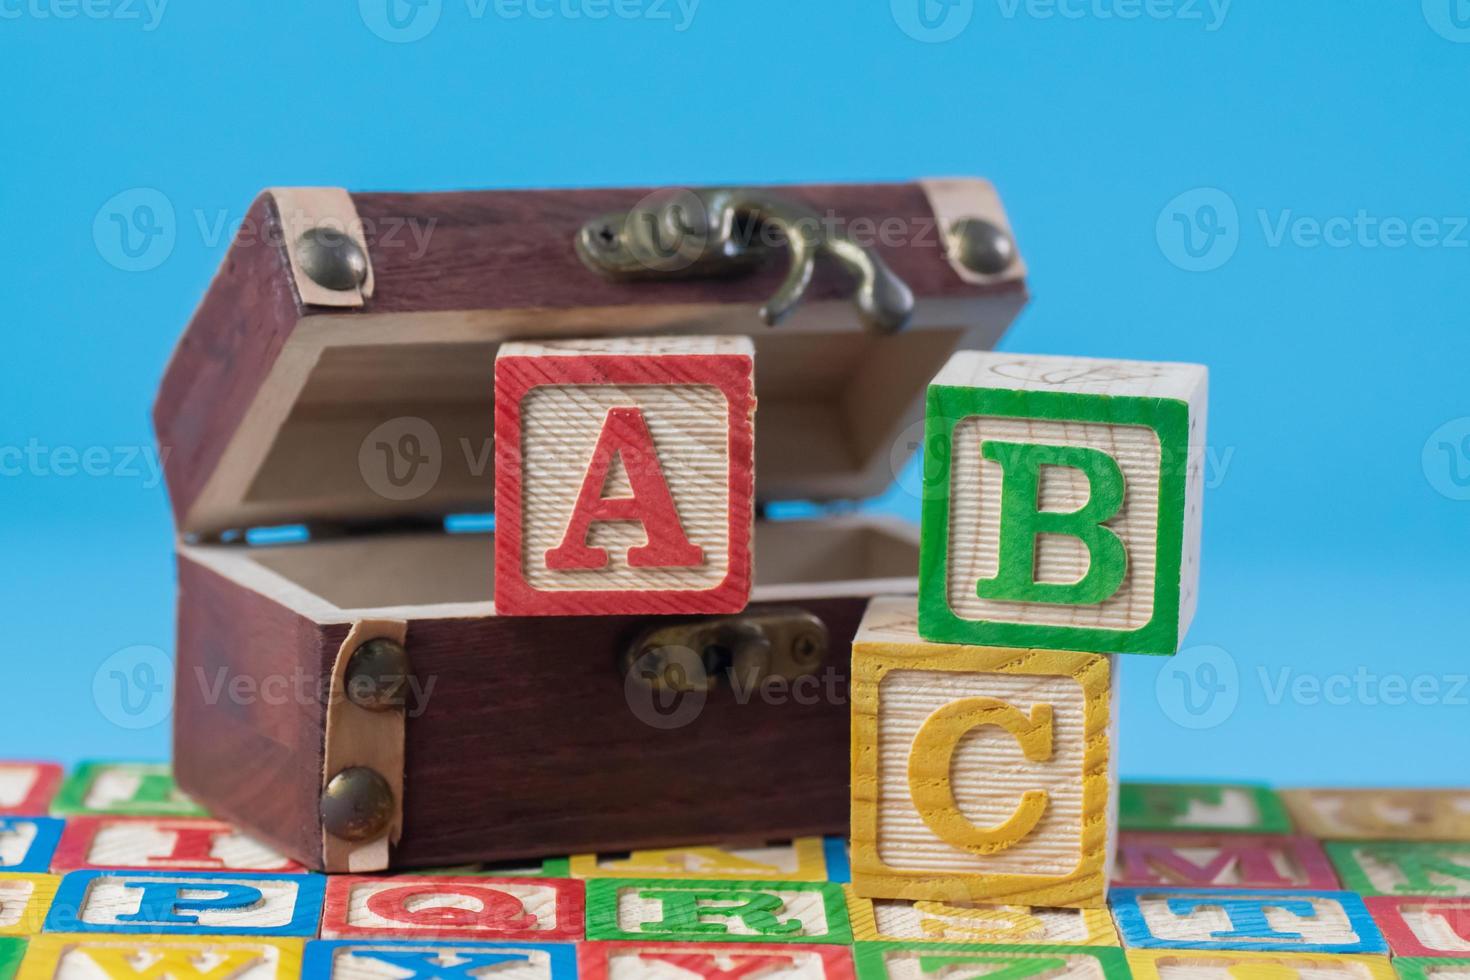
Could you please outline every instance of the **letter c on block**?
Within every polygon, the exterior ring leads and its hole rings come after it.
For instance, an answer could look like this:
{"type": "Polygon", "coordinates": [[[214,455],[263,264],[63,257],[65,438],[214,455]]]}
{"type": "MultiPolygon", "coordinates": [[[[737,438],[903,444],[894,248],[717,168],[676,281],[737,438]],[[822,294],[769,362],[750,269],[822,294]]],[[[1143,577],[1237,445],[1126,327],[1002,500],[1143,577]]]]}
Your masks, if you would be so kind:
{"type": "Polygon", "coordinates": [[[908,769],[910,793],[916,809],[928,828],[946,842],[963,849],[983,854],[1000,852],[1020,842],[1034,830],[1049,804],[1049,794],[1043,790],[1026,790],[1011,817],[994,827],[978,827],[962,814],[956,803],[950,777],[954,753],[963,737],[974,729],[993,725],[1015,738],[1027,759],[1038,763],[1050,759],[1053,751],[1053,712],[1051,704],[1034,704],[1029,717],[1013,705],[993,698],[978,697],[959,700],[939,708],[924,721],[911,746],[908,769]]]}

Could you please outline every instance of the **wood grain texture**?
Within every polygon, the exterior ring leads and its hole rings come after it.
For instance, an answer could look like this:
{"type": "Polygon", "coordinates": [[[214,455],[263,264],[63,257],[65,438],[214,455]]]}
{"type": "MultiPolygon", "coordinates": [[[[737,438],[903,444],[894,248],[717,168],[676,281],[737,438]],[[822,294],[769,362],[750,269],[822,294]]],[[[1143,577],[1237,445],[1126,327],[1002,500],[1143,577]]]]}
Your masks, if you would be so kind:
{"type": "Polygon", "coordinates": [[[2,873],[0,877],[0,936],[26,936],[41,933],[48,910],[53,900],[61,879],[55,875],[2,873]]]}
{"type": "Polygon", "coordinates": [[[1379,840],[1470,841],[1470,789],[1327,789],[1284,789],[1282,795],[1300,831],[1325,840],[1379,840]]]}
{"type": "Polygon", "coordinates": [[[168,935],[46,935],[30,939],[28,954],[15,980],[93,980],[97,978],[160,977],[195,980],[299,980],[304,943],[302,939],[234,939],[204,936],[198,939],[168,935]],[[149,973],[140,969],[140,964],[148,964],[149,973]]]}
{"type": "Polygon", "coordinates": [[[790,842],[759,845],[711,845],[637,850],[625,855],[600,856],[592,854],[572,855],[569,860],[569,873],[575,878],[687,878],[703,880],[759,880],[828,881],[823,841],[820,837],[803,837],[790,842]]]}
{"type": "Polygon", "coordinates": [[[852,929],[856,942],[882,941],[912,943],[1048,944],[1094,946],[1119,946],[1119,939],[1107,909],[1061,909],[946,902],[861,898],[849,887],[845,890],[852,929]]]}
{"type": "Polygon", "coordinates": [[[389,938],[565,942],[583,939],[584,885],[572,880],[407,875],[388,878],[334,876],[329,880],[321,925],[321,937],[340,939],[376,937],[389,938]]]}
{"type": "Polygon", "coordinates": [[[50,870],[51,859],[59,842],[63,827],[63,820],[43,817],[0,817],[0,871],[9,872],[44,873],[50,870]]]}
{"type": "Polygon", "coordinates": [[[1329,841],[1325,846],[1345,888],[1366,896],[1393,895],[1455,897],[1470,897],[1470,842],[1384,841],[1329,841]]]}
{"type": "Polygon", "coordinates": [[[303,964],[303,976],[308,980],[402,980],[406,971],[412,976],[427,978],[448,974],[463,977],[495,976],[496,980],[577,980],[576,948],[573,944],[518,942],[379,940],[319,940],[308,945],[303,964]]]}
{"type": "Polygon", "coordinates": [[[858,980],[925,980],[936,975],[950,977],[983,977],[993,973],[1020,977],[1041,976],[1058,980],[1131,980],[1124,952],[1119,948],[1046,945],[931,944],[878,942],[862,944],[854,949],[858,980]]]}
{"type": "Polygon", "coordinates": [[[1102,908],[1115,831],[1114,723],[1116,674],[1108,657],[1092,654],[941,645],[918,639],[916,601],[903,598],[875,598],[854,641],[852,716],[852,888],[863,897],[1102,908]]]}
{"type": "Polygon", "coordinates": [[[1270,953],[1237,951],[1211,952],[1130,949],[1126,953],[1134,980],[1398,980],[1387,956],[1343,954],[1270,953]]]}
{"type": "Polygon", "coordinates": [[[829,882],[731,881],[711,882],[677,879],[595,879],[587,882],[587,940],[705,941],[726,943],[843,944],[853,942],[841,886],[829,882]]]}
{"type": "Polygon", "coordinates": [[[63,775],[61,767],[55,763],[0,760],[0,815],[41,815],[48,812],[50,803],[60,784],[63,775]]]}
{"type": "Polygon", "coordinates": [[[111,817],[81,816],[70,818],[52,863],[53,871],[67,871],[87,869],[174,870],[211,871],[215,870],[295,872],[304,867],[252,838],[227,822],[195,818],[111,817]]]}
{"type": "Polygon", "coordinates": [[[1115,888],[1109,901],[1124,946],[1134,948],[1323,953],[1385,953],[1389,949],[1360,896],[1340,891],[1278,890],[1115,888]]]}
{"type": "Polygon", "coordinates": [[[1198,365],[1113,361],[964,351],[953,356],[931,385],[926,436],[943,462],[926,491],[921,633],[937,641],[1121,652],[1174,653],[1192,617],[1196,601],[1202,495],[1207,371],[1198,365]],[[1087,515],[1076,528],[1043,526],[1040,521],[1074,513],[1087,515]],[[1085,583],[1115,570],[1115,576],[1090,591],[1085,583]],[[1035,455],[1038,446],[1070,456],[1054,458],[1035,455]],[[1101,524],[1097,542],[1083,539],[1101,524]]]}
{"type": "Polygon", "coordinates": [[[1400,980],[1470,980],[1470,960],[1453,958],[1403,957],[1394,957],[1393,966],[1400,980]]]}
{"type": "Polygon", "coordinates": [[[665,943],[653,942],[586,942],[578,946],[578,977],[585,980],[757,980],[853,980],[852,953],[845,947],[747,944],[738,945],[692,942],[665,943]]]}
{"type": "Polygon", "coordinates": [[[1223,833],[1148,833],[1123,831],[1120,835],[1113,884],[1129,886],[1267,888],[1300,888],[1329,890],[1341,888],[1339,879],[1320,844],[1312,838],[1300,836],[1223,833]]]}
{"type": "Polygon", "coordinates": [[[1470,959],[1470,898],[1380,897],[1365,899],[1371,914],[1387,940],[1394,956],[1437,957],[1470,959]]]}
{"type": "Polygon", "coordinates": [[[44,926],[46,932],[275,936],[314,937],[321,915],[325,879],[318,875],[229,872],[103,871],[75,871],[64,876],[44,926]]]}
{"type": "Polygon", "coordinates": [[[505,344],[496,359],[496,418],[497,610],[510,615],[735,613],[743,609],[750,596],[754,479],[754,348],[746,337],[694,337],[505,344]]]}

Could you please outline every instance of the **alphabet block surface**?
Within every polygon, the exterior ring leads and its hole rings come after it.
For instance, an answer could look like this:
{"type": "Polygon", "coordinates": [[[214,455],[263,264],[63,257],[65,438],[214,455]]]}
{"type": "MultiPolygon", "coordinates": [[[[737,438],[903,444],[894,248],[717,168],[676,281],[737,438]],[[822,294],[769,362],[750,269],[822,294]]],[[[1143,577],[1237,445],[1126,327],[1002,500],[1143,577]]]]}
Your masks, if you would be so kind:
{"type": "Polygon", "coordinates": [[[1110,901],[1123,944],[1131,948],[1282,951],[1317,953],[1386,953],[1388,947],[1360,897],[1347,892],[1291,890],[1178,889],[1114,889],[1110,901]]]}
{"type": "Polygon", "coordinates": [[[1119,941],[1109,913],[1104,909],[1052,909],[1044,908],[862,898],[847,889],[849,916],[856,942],[883,941],[909,943],[923,942],[1016,945],[1036,944],[1098,946],[1119,946],[1119,941]]]}
{"type": "Polygon", "coordinates": [[[1470,790],[1297,789],[1283,791],[1282,796],[1301,831],[1322,839],[1381,840],[1470,841],[1470,790]]]}
{"type": "Polygon", "coordinates": [[[1119,793],[1119,828],[1124,831],[1199,831],[1283,834],[1291,833],[1292,825],[1283,802],[1277,794],[1265,786],[1247,785],[1141,783],[1123,781],[1119,793]]]}
{"type": "Polygon", "coordinates": [[[1202,498],[1207,372],[1203,366],[961,351],[936,377],[928,390],[920,583],[920,633],[932,641],[1068,650],[1169,654],[1176,652],[1195,609],[1202,498]]]}
{"type": "Polygon", "coordinates": [[[15,975],[26,953],[26,944],[25,940],[7,937],[0,937],[0,980],[11,980],[15,975]]]}
{"type": "Polygon", "coordinates": [[[207,817],[209,813],[177,789],[169,765],[157,763],[114,762],[86,762],[79,765],[63,783],[52,805],[52,813],[59,815],[111,815],[207,817]]]}
{"type": "Polygon", "coordinates": [[[60,877],[36,874],[0,874],[0,936],[24,936],[40,933],[60,882],[60,877]]]}
{"type": "Polygon", "coordinates": [[[300,977],[303,939],[228,939],[211,936],[196,938],[167,935],[72,935],[52,934],[31,938],[28,953],[16,980],[296,980],[300,977]]]}
{"type": "Polygon", "coordinates": [[[1334,890],[1341,885],[1320,844],[1311,838],[1284,835],[1153,833],[1124,832],[1120,835],[1118,861],[1113,880],[1117,885],[1178,887],[1295,888],[1334,890]]]}
{"type": "Polygon", "coordinates": [[[751,586],[751,539],[753,531],[753,344],[745,337],[676,337],[505,344],[496,360],[496,609],[507,615],[735,613],[745,608],[751,586]]]}
{"type": "Polygon", "coordinates": [[[303,980],[477,980],[488,975],[498,980],[577,980],[575,945],[562,943],[434,942],[399,940],[338,940],[307,943],[302,972],[303,980]]]}
{"type": "Polygon", "coordinates": [[[196,818],[76,817],[69,819],[52,863],[55,871],[86,869],[271,871],[300,872],[305,868],[223,822],[196,818]]]}
{"type": "Polygon", "coordinates": [[[1399,956],[1393,959],[1393,965],[1400,980],[1470,980],[1470,960],[1451,958],[1407,957],[1399,956]]]}
{"type": "Polygon", "coordinates": [[[62,778],[61,767],[52,763],[17,761],[0,761],[0,815],[43,815],[49,812],[49,806],[62,778]]]}
{"type": "Polygon", "coordinates": [[[1348,954],[1268,953],[1243,951],[1213,951],[1209,952],[1131,949],[1126,955],[1135,980],[1396,980],[1388,956],[1348,954]]]}
{"type": "Polygon", "coordinates": [[[0,872],[47,872],[61,836],[64,822],[58,819],[42,817],[0,817],[0,872]]]}
{"type": "Polygon", "coordinates": [[[1114,835],[1113,722],[1116,678],[1112,658],[1095,654],[940,645],[918,639],[914,599],[873,599],[853,645],[852,712],[852,871],[854,892],[865,897],[1066,907],[1103,907],[1114,835]]]}
{"type": "Polygon", "coordinates": [[[587,939],[592,940],[680,940],[729,943],[763,942],[840,944],[852,942],[841,886],[829,883],[781,882],[595,879],[587,882],[587,939]]]}
{"type": "Polygon", "coordinates": [[[45,924],[45,932],[284,936],[315,936],[321,914],[325,878],[318,875],[285,875],[249,873],[209,874],[186,872],[110,871],[76,871],[64,876],[45,924]]]}
{"type": "Polygon", "coordinates": [[[698,879],[828,881],[823,839],[813,837],[759,847],[722,846],[718,845],[642,850],[621,856],[574,855],[570,860],[571,875],[578,878],[685,878],[698,879]]]}
{"type": "Polygon", "coordinates": [[[737,944],[688,942],[667,943],[645,942],[589,942],[580,945],[578,951],[581,980],[758,980],[854,980],[850,949],[836,946],[777,944],[737,944]]]}
{"type": "Polygon", "coordinates": [[[858,980],[931,980],[936,977],[951,980],[977,980],[989,976],[1003,977],[1007,980],[1042,980],[1130,980],[1124,952],[1116,947],[967,945],[956,944],[861,943],[854,950],[858,980]]]}
{"type": "Polygon", "coordinates": [[[568,880],[433,876],[401,876],[389,878],[335,876],[330,879],[321,929],[322,938],[352,939],[365,937],[546,942],[565,942],[583,939],[584,898],[582,882],[568,880]]]}
{"type": "Polygon", "coordinates": [[[1470,897],[1470,843],[1382,841],[1368,842],[1328,842],[1325,846],[1329,856],[1336,867],[1345,887],[1366,896],[1399,895],[1455,897],[1470,897]]]}
{"type": "Polygon", "coordinates": [[[1365,901],[1375,921],[1384,934],[1394,955],[1399,956],[1444,957],[1470,959],[1470,898],[1374,897],[1365,901]]]}

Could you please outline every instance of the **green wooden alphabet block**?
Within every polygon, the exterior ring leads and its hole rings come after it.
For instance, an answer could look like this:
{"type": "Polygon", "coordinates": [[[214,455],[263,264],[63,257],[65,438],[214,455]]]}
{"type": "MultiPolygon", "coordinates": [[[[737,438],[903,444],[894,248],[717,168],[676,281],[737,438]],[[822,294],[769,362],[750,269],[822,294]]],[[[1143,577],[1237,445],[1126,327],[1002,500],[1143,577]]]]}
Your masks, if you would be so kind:
{"type": "Polygon", "coordinates": [[[0,940],[0,980],[10,980],[15,974],[24,957],[27,945],[24,939],[3,936],[0,940]]]}
{"type": "Polygon", "coordinates": [[[853,941],[841,885],[827,882],[778,882],[672,879],[593,879],[586,882],[587,940],[646,940],[708,942],[774,942],[844,944],[853,941]]]}
{"type": "Polygon", "coordinates": [[[998,980],[1127,980],[1131,974],[1121,948],[1049,945],[928,944],[891,942],[860,942],[853,947],[857,980],[906,980],[919,977],[998,980]]]}
{"type": "Polygon", "coordinates": [[[1119,829],[1127,831],[1183,831],[1270,834],[1288,834],[1292,832],[1292,824],[1284,803],[1276,793],[1264,785],[1246,784],[1198,784],[1125,782],[1119,788],[1119,829]]]}
{"type": "Polygon", "coordinates": [[[1208,371],[1203,366],[963,351],[954,355],[928,389],[922,522],[919,632],[932,642],[1121,653],[1174,654],[1196,609],[1208,371]]]}
{"type": "Polygon", "coordinates": [[[1470,842],[1390,841],[1331,841],[1323,844],[1342,881],[1343,887],[1367,896],[1470,897],[1470,842]]]}

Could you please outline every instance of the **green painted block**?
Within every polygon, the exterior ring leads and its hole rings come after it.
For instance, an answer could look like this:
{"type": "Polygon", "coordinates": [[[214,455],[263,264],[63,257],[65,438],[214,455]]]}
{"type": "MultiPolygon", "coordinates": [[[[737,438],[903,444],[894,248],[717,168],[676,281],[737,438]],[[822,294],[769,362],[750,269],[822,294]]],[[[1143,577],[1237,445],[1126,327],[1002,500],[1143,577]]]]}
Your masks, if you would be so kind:
{"type": "Polygon", "coordinates": [[[1433,957],[1393,957],[1392,964],[1401,980],[1460,980],[1470,974],[1470,959],[1433,957]]]}
{"type": "Polygon", "coordinates": [[[63,783],[52,803],[51,810],[54,815],[111,815],[169,817],[206,817],[208,812],[180,791],[175,785],[169,765],[162,763],[116,762],[89,762],[80,763],[63,783]]]}
{"type": "Polygon", "coordinates": [[[963,980],[978,978],[985,980],[1031,980],[1035,978],[1096,977],[1100,972],[1104,980],[1129,980],[1131,974],[1122,948],[1051,945],[1016,945],[862,942],[853,946],[857,980],[890,980],[918,976],[963,980]]]}
{"type": "Polygon", "coordinates": [[[1119,828],[1126,831],[1185,831],[1283,834],[1292,832],[1292,823],[1283,801],[1274,791],[1262,785],[1244,784],[1183,784],[1123,782],[1119,788],[1119,828]]]}
{"type": "Polygon", "coordinates": [[[777,882],[634,879],[593,879],[586,881],[587,940],[798,943],[847,944],[853,940],[841,885],[828,882],[777,882]]]}
{"type": "Polygon", "coordinates": [[[1177,651],[1196,607],[1202,499],[1207,370],[1199,365],[1114,361],[962,351],[954,355],[927,390],[919,595],[919,634],[931,642],[1082,651],[1171,655],[1177,651]]]}
{"type": "Polygon", "coordinates": [[[1368,896],[1470,897],[1470,842],[1341,841],[1324,843],[1325,848],[1338,873],[1344,888],[1368,896]]]}
{"type": "Polygon", "coordinates": [[[0,980],[12,980],[24,957],[27,945],[25,939],[13,937],[0,938],[0,980]]]}

